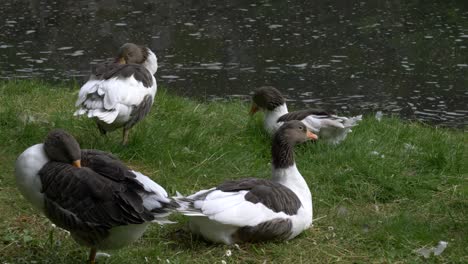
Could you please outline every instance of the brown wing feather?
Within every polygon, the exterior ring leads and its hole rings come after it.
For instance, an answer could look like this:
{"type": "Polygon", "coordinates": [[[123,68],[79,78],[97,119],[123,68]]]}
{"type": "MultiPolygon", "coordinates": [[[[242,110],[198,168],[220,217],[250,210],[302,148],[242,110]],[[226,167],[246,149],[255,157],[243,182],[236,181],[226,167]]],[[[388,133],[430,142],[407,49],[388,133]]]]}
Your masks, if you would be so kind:
{"type": "Polygon", "coordinates": [[[278,122],[285,122],[295,120],[302,120],[308,116],[311,115],[320,115],[326,117],[330,116],[331,113],[328,112],[322,109],[309,109],[305,110],[302,110],[298,111],[290,112],[280,117],[277,121],[278,122]]]}
{"type": "Polygon", "coordinates": [[[245,196],[246,200],[253,203],[261,203],[275,212],[283,212],[289,215],[295,215],[301,206],[301,203],[297,195],[288,188],[281,184],[271,181],[262,179],[250,178],[245,179],[227,181],[220,185],[216,189],[226,192],[235,192],[243,190],[249,191],[245,196]]]}

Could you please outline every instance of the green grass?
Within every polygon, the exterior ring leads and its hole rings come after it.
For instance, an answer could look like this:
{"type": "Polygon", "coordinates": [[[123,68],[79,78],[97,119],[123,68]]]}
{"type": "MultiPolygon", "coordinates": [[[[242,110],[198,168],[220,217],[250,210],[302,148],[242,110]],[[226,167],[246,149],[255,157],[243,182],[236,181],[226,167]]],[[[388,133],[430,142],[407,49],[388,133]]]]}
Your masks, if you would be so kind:
{"type": "MultiPolygon", "coordinates": [[[[165,226],[152,225],[139,241],[121,250],[111,252],[112,258],[100,259],[99,263],[183,263],[221,263],[222,259],[229,263],[322,263],[336,262],[351,263],[468,263],[468,257],[468,177],[467,135],[460,131],[430,127],[393,118],[385,118],[380,122],[367,115],[343,143],[337,146],[307,143],[296,148],[296,162],[312,191],[314,206],[314,226],[291,241],[280,243],[244,244],[239,247],[210,244],[192,237],[185,229],[187,221],[183,216],[172,215],[171,219],[179,223],[165,226]],[[441,240],[448,241],[448,246],[442,255],[425,260],[412,251],[424,246],[433,247],[441,240]],[[224,256],[227,249],[232,250],[232,257],[224,256]]],[[[0,84],[0,263],[70,263],[85,262],[88,249],[78,246],[64,231],[52,227],[47,219],[32,209],[15,188],[13,167],[16,157],[29,146],[41,142],[51,128],[60,127],[69,131],[77,138],[83,148],[96,148],[114,153],[132,168],[149,176],[166,188],[171,195],[177,191],[186,194],[213,186],[227,179],[256,176],[266,178],[270,176],[270,139],[262,131],[261,114],[250,119],[247,104],[235,101],[223,103],[204,103],[174,96],[164,90],[158,92],[151,114],[131,131],[129,146],[120,146],[121,132],[114,132],[105,137],[101,136],[92,121],[73,117],[74,103],[79,88],[75,85],[52,85],[36,81],[8,81],[0,84]]]]}

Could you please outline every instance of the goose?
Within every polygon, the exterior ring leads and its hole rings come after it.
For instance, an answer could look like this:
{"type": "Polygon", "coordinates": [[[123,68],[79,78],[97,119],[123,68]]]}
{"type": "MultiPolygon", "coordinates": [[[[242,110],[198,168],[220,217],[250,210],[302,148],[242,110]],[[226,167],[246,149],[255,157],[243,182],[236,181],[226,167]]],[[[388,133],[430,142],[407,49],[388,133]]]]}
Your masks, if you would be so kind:
{"type": "Polygon", "coordinates": [[[168,196],[166,190],[146,176],[139,172],[131,170],[113,155],[102,151],[90,149],[81,149],[76,139],[64,130],[56,129],[49,132],[43,143],[34,145],[26,149],[17,159],[15,165],[16,184],[22,194],[34,207],[40,211],[56,225],[68,231],[77,243],[90,248],[89,262],[94,263],[97,249],[117,249],[127,245],[141,237],[143,233],[151,222],[156,222],[161,224],[170,223],[167,217],[177,205],[168,196]]]}
{"type": "Polygon", "coordinates": [[[158,67],[156,55],[148,48],[131,43],[126,43],[119,50],[117,59],[98,64],[92,71],[90,78],[80,89],[76,105],[79,109],[75,111],[74,116],[86,115],[96,121],[99,131],[103,134],[123,127],[123,136],[122,145],[128,144],[129,131],[136,123],[140,121],[150,112],[157,89],[157,84],[154,76],[158,67]]]}
{"type": "Polygon", "coordinates": [[[348,133],[351,132],[351,128],[356,125],[362,119],[362,115],[355,116],[350,118],[333,115],[321,109],[309,109],[292,112],[289,112],[284,98],[280,91],[273,87],[269,86],[264,86],[255,90],[252,99],[252,105],[250,111],[251,116],[258,111],[265,111],[264,122],[264,128],[269,134],[273,134],[285,121],[297,120],[301,121],[313,132],[318,134],[320,140],[332,144],[338,144],[345,139],[348,133]]]}
{"type": "Polygon", "coordinates": [[[312,225],[312,197],[308,185],[296,167],[293,150],[294,145],[304,142],[309,139],[317,139],[316,135],[310,132],[301,121],[291,121],[285,123],[275,134],[272,141],[272,179],[246,178],[226,181],[218,186],[210,189],[200,191],[186,197],[180,195],[173,197],[180,205],[176,210],[189,217],[189,227],[192,232],[212,242],[228,244],[248,242],[256,242],[272,240],[290,240],[312,225]]]}

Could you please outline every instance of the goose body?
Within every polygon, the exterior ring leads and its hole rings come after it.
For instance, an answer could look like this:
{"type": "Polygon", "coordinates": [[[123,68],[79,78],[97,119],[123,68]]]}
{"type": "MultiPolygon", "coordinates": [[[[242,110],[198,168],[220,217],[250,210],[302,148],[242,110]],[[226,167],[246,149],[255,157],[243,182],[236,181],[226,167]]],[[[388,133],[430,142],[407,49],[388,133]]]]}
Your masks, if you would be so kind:
{"type": "MultiPolygon", "coordinates": [[[[192,232],[196,233],[213,242],[227,244],[273,240],[290,240],[312,225],[312,197],[307,184],[298,170],[294,161],[292,150],[294,144],[292,139],[284,139],[283,134],[291,130],[303,130],[297,133],[301,143],[306,140],[305,125],[299,122],[293,121],[288,123],[278,131],[279,135],[273,142],[272,152],[273,158],[272,179],[266,179],[248,178],[244,179],[227,181],[214,188],[203,190],[186,197],[174,197],[182,205],[178,210],[189,217],[189,226],[192,232]]],[[[316,136],[309,132],[311,138],[316,136]]]]}
{"type": "Polygon", "coordinates": [[[48,147],[54,139],[62,136],[62,131],[54,131],[48,134],[52,139],[43,144],[36,144],[25,150],[18,158],[15,165],[15,171],[17,187],[25,198],[36,208],[46,215],[54,224],[69,231],[77,243],[91,248],[95,253],[97,249],[115,249],[120,248],[133,242],[141,236],[151,222],[168,223],[167,217],[176,205],[169,199],[166,191],[159,185],[143,174],[129,169],[119,160],[111,154],[97,150],[74,150],[75,155],[66,154],[68,150],[74,148],[72,144],[61,146],[64,151],[55,156],[70,160],[70,162],[54,158],[53,152],[60,152],[48,147]],[[73,165],[71,160],[80,162],[73,165]]]}
{"type": "Polygon", "coordinates": [[[150,111],[153,104],[155,95],[157,91],[157,84],[154,76],[158,67],[156,55],[148,48],[135,45],[130,43],[123,46],[120,51],[118,57],[115,61],[107,61],[98,65],[93,71],[88,81],[81,87],[76,104],[77,110],[74,115],[84,115],[95,120],[99,129],[103,134],[120,128],[124,128],[124,135],[123,144],[126,144],[128,140],[128,132],[135,124],[143,119],[150,111]]]}
{"type": "Polygon", "coordinates": [[[319,109],[311,109],[289,112],[284,98],[280,92],[275,88],[271,87],[261,87],[255,91],[253,98],[253,103],[251,113],[252,114],[259,110],[263,110],[265,112],[264,123],[264,128],[269,134],[273,135],[284,122],[295,120],[303,122],[312,132],[317,133],[321,141],[333,144],[337,144],[344,140],[353,127],[362,119],[362,115],[351,117],[343,117],[327,113],[325,110],[319,109]]]}

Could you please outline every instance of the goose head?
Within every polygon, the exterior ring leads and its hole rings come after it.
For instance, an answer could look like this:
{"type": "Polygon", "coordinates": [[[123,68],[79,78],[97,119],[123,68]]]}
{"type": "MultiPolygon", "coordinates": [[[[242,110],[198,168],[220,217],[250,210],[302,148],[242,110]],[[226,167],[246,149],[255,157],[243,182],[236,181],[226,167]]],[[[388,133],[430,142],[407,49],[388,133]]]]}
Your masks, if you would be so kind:
{"type": "Polygon", "coordinates": [[[126,43],[120,47],[116,61],[120,64],[142,64],[147,60],[149,53],[147,48],[143,46],[138,45],[131,43],[126,43]]]}
{"type": "Polygon", "coordinates": [[[272,111],[276,108],[284,104],[285,104],[285,99],[281,93],[275,88],[270,86],[265,86],[263,87],[257,88],[254,92],[252,99],[252,105],[250,111],[251,116],[258,111],[272,111]]]}
{"type": "Polygon", "coordinates": [[[272,145],[272,164],[274,169],[282,169],[287,168],[295,164],[294,157],[294,153],[293,149],[295,145],[302,143],[308,140],[317,140],[318,136],[308,130],[306,126],[300,121],[290,121],[284,123],[277,131],[273,136],[272,145]]]}
{"type": "Polygon", "coordinates": [[[61,129],[55,129],[49,132],[44,142],[44,150],[48,157],[53,161],[67,163],[71,164],[76,167],[81,167],[81,150],[79,144],[74,137],[69,134],[65,131],[61,129]]]}
{"type": "Polygon", "coordinates": [[[294,120],[294,121],[285,122],[278,130],[275,134],[273,141],[279,141],[293,146],[304,142],[308,140],[317,140],[318,136],[307,129],[307,128],[303,122],[294,120]]]}

